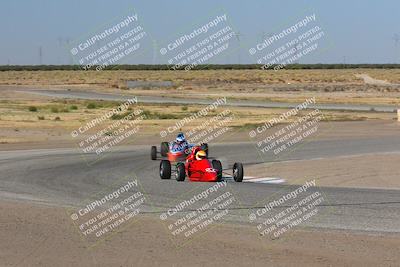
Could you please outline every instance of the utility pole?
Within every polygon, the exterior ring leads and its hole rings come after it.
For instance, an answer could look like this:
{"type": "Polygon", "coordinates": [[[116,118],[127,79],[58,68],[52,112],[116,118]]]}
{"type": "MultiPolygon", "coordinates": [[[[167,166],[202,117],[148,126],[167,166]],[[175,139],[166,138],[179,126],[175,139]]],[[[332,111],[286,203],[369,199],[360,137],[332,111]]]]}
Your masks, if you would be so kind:
{"type": "Polygon", "coordinates": [[[43,63],[43,57],[42,46],[39,46],[39,65],[42,65],[43,63]]]}
{"type": "Polygon", "coordinates": [[[156,40],[154,40],[152,41],[153,47],[153,51],[152,64],[155,65],[156,63],[158,51],[158,44],[156,40]]]}
{"type": "Polygon", "coordinates": [[[399,48],[398,50],[399,46],[400,38],[399,34],[394,34],[393,37],[395,49],[395,63],[399,62],[398,61],[398,58],[397,57],[399,56],[398,52],[399,48]]]}
{"type": "MultiPolygon", "coordinates": [[[[71,54],[69,52],[69,57],[68,55],[69,61],[69,65],[73,65],[73,58],[71,54]]],[[[70,46],[70,38],[68,37],[66,37],[65,42],[67,47],[69,48],[70,46]]]]}
{"type": "Polygon", "coordinates": [[[238,43],[239,48],[238,51],[238,63],[240,66],[241,62],[241,57],[240,53],[241,47],[240,36],[242,36],[242,35],[239,31],[233,34],[236,36],[238,43]]]}
{"type": "Polygon", "coordinates": [[[60,57],[62,46],[62,38],[60,37],[57,38],[59,50],[60,51],[56,54],[58,54],[57,59],[58,64],[62,65],[62,61],[61,61],[60,57]]]}
{"type": "Polygon", "coordinates": [[[269,36],[270,38],[270,34],[269,33],[265,33],[265,31],[262,31],[260,36],[261,38],[260,37],[261,40],[259,41],[264,42],[269,36]]]}

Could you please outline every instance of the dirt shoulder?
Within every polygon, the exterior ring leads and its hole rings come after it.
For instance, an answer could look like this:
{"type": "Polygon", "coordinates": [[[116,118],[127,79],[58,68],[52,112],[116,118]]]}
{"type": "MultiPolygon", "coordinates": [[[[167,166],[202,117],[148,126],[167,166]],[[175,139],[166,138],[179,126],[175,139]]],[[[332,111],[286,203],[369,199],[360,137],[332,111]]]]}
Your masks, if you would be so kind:
{"type": "Polygon", "coordinates": [[[253,227],[234,225],[219,225],[182,247],[177,247],[171,240],[168,231],[157,217],[143,216],[135,223],[114,234],[94,247],[82,239],[63,208],[51,207],[17,202],[1,201],[0,206],[0,241],[0,266],[168,266],[315,266],[394,266],[400,259],[398,248],[400,244],[400,237],[396,235],[388,235],[300,230],[295,230],[277,240],[273,240],[259,236],[253,227]]]}
{"type": "Polygon", "coordinates": [[[270,177],[278,177],[285,180],[289,184],[303,184],[312,177],[316,182],[320,186],[360,188],[379,188],[400,189],[400,181],[398,178],[398,163],[400,160],[400,153],[383,153],[376,154],[353,156],[348,156],[324,159],[302,160],[283,162],[268,163],[255,165],[246,169],[246,175],[257,177],[261,174],[270,177]]]}

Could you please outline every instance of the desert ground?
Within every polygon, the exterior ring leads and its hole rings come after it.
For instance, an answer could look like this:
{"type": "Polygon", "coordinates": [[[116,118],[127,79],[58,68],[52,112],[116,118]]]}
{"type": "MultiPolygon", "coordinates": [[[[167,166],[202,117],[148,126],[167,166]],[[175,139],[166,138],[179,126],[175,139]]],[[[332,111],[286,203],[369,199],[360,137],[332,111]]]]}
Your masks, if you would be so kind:
{"type": "MultiPolygon", "coordinates": [[[[0,71],[0,214],[0,266],[146,266],[151,265],[180,266],[248,266],[250,262],[254,266],[395,266],[399,261],[398,205],[400,144],[399,126],[395,112],[400,102],[400,70],[362,69],[338,70],[292,70],[272,71],[250,70],[185,71],[0,71]],[[211,144],[211,153],[223,158],[233,158],[244,162],[247,182],[229,187],[241,201],[230,218],[217,223],[214,227],[184,246],[176,246],[164,224],[159,218],[160,212],[166,208],[166,200],[183,199],[179,191],[197,188],[186,182],[181,186],[172,183],[161,183],[158,176],[158,162],[151,162],[148,147],[161,143],[160,131],[202,109],[205,104],[163,103],[139,103],[127,112],[140,108],[146,115],[137,134],[108,153],[106,157],[89,166],[79,157],[82,153],[70,132],[121,104],[121,101],[66,98],[36,94],[32,92],[49,89],[64,92],[101,93],[126,96],[167,96],[175,99],[210,100],[225,97],[230,101],[289,103],[300,103],[314,97],[317,103],[372,106],[367,111],[323,109],[316,134],[306,138],[298,145],[279,155],[258,153],[255,140],[249,137],[249,132],[289,109],[282,107],[269,108],[253,106],[223,106],[183,127],[184,133],[202,125],[227,108],[235,118],[227,124],[230,130],[211,144]],[[127,173],[137,175],[152,203],[134,222],[95,245],[81,237],[70,217],[69,210],[83,205],[88,193],[100,192],[115,179],[127,173]],[[246,212],[264,204],[262,200],[270,194],[301,185],[314,178],[318,187],[330,197],[327,205],[322,207],[320,219],[295,228],[279,238],[261,237],[254,225],[249,225],[246,212]],[[126,88],[128,80],[151,81],[173,81],[173,86],[166,88],[126,88]],[[250,181],[263,177],[280,179],[282,184],[258,184],[250,181]],[[389,112],[377,111],[374,106],[384,106],[394,110],[389,112]]],[[[304,110],[277,126],[284,128],[309,112],[304,110]]],[[[103,129],[119,121],[121,116],[104,121],[103,129]]],[[[273,134],[278,130],[272,127],[265,134],[273,134]]]]}
{"type": "Polygon", "coordinates": [[[297,266],[301,265],[312,266],[396,266],[399,259],[398,249],[400,240],[398,235],[353,233],[342,231],[297,230],[280,239],[261,239],[252,227],[222,224],[209,231],[191,243],[183,247],[176,247],[170,240],[163,225],[160,221],[150,216],[144,216],[125,230],[120,231],[113,237],[93,247],[80,238],[79,234],[71,225],[70,219],[65,215],[65,209],[43,205],[35,205],[24,203],[3,201],[0,206],[2,231],[0,231],[1,242],[0,259],[3,266],[108,266],[148,266],[152,265],[175,266],[249,266],[297,266]]]}

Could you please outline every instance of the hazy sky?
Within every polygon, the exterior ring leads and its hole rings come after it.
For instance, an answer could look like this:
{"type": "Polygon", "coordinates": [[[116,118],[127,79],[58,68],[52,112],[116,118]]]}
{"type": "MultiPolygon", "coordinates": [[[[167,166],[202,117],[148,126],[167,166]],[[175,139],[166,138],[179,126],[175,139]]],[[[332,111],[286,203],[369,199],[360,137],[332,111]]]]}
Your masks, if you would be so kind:
{"type": "Polygon", "coordinates": [[[130,9],[135,11],[149,38],[144,44],[149,46],[138,56],[129,59],[124,63],[166,63],[168,59],[154,52],[164,44],[179,37],[180,32],[187,32],[208,21],[216,14],[227,14],[230,24],[235,32],[239,32],[239,39],[235,38],[237,47],[228,54],[214,59],[213,63],[255,63],[255,59],[251,57],[248,51],[263,39],[265,35],[281,31],[307,15],[315,14],[317,18],[316,24],[322,28],[325,34],[319,50],[298,60],[302,63],[372,63],[400,63],[400,40],[396,51],[395,33],[400,35],[400,0],[356,0],[308,1],[302,0],[284,1],[252,0],[248,1],[238,0],[217,1],[213,0],[190,1],[176,0],[148,0],[144,1],[112,0],[0,0],[1,39],[0,46],[0,64],[68,64],[76,61],[70,53],[71,45],[84,36],[89,36],[97,31],[107,27],[112,22],[124,17],[130,9]],[[157,43],[157,49],[150,46],[157,43]]]}

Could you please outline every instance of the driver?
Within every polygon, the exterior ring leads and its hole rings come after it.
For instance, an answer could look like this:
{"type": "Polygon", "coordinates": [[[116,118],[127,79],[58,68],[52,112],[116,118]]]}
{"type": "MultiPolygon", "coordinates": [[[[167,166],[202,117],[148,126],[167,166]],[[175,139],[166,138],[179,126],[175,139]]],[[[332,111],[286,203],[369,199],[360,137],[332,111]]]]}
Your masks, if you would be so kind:
{"type": "Polygon", "coordinates": [[[206,158],[207,156],[206,152],[203,150],[199,148],[201,147],[196,147],[192,153],[188,156],[187,161],[189,162],[195,160],[201,160],[206,158]]]}
{"type": "Polygon", "coordinates": [[[174,147],[184,151],[189,148],[189,145],[183,133],[178,133],[178,134],[175,141],[174,147]]]}
{"type": "Polygon", "coordinates": [[[196,160],[201,160],[206,158],[206,152],[203,150],[199,150],[196,154],[195,156],[196,160]]]}

